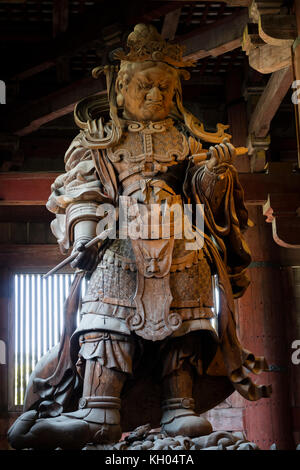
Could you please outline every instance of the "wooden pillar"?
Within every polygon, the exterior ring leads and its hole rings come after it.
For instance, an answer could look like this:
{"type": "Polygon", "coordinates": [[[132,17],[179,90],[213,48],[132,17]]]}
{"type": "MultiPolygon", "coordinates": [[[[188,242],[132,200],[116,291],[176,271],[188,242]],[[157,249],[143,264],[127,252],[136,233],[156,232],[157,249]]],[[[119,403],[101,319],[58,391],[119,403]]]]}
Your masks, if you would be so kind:
{"type": "MultiPolygon", "coordinates": [[[[285,302],[287,313],[287,333],[288,339],[287,344],[289,348],[290,360],[289,364],[290,388],[290,399],[292,414],[292,429],[295,443],[300,443],[300,365],[299,361],[300,355],[298,351],[300,339],[300,266],[287,266],[283,268],[284,276],[284,282],[285,302]],[[292,346],[295,341],[297,341],[298,346],[296,351],[292,346]]],[[[285,254],[283,250],[283,257],[285,254]]]]}
{"type": "MultiPolygon", "coordinates": [[[[295,0],[294,4],[296,19],[297,30],[298,36],[293,45],[292,51],[293,68],[294,76],[295,80],[300,80],[300,0],[295,0]]],[[[296,131],[297,138],[298,154],[298,165],[300,168],[300,103],[296,104],[295,105],[296,131]]],[[[298,93],[297,94],[299,101],[299,86],[297,86],[298,93]]]]}
{"type": "MultiPolygon", "coordinates": [[[[227,74],[226,81],[226,98],[228,122],[230,127],[229,132],[232,136],[232,142],[235,147],[246,147],[247,143],[248,130],[246,106],[245,100],[242,94],[242,79],[241,74],[236,71],[227,74]]],[[[246,173],[250,172],[250,166],[248,154],[237,156],[235,163],[236,170],[241,173],[246,173]]]]}
{"type": "Polygon", "coordinates": [[[244,429],[249,440],[257,443],[261,449],[269,449],[272,444],[276,443],[278,449],[296,449],[292,434],[291,411],[289,395],[289,365],[290,357],[287,342],[286,319],[288,314],[283,289],[283,274],[280,264],[279,249],[273,240],[270,226],[266,224],[260,206],[249,206],[249,215],[255,226],[248,230],[246,237],[252,253],[253,260],[248,271],[251,279],[251,284],[245,294],[237,303],[239,330],[239,335],[241,342],[245,348],[250,350],[256,355],[263,355],[267,360],[272,372],[265,372],[258,376],[252,375],[255,382],[261,384],[272,384],[273,390],[271,398],[259,400],[255,402],[245,401],[244,414],[244,429]]]}
{"type": "Polygon", "coordinates": [[[9,271],[4,267],[0,267],[0,339],[5,342],[6,350],[5,364],[0,364],[0,450],[8,449],[8,445],[6,435],[9,425],[8,402],[8,357],[9,353],[8,348],[8,337],[9,333],[8,324],[8,314],[10,297],[9,294],[9,271]]]}

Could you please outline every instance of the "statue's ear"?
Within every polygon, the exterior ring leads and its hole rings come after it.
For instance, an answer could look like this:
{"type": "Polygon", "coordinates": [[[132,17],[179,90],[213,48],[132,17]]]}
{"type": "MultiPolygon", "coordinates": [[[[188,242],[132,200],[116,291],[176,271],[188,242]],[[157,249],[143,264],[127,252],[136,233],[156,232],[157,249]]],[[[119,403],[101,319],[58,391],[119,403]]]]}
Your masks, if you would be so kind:
{"type": "Polygon", "coordinates": [[[189,80],[191,76],[190,72],[184,69],[180,70],[178,72],[180,79],[189,80]]]}
{"type": "Polygon", "coordinates": [[[123,87],[123,85],[121,77],[117,77],[115,85],[115,88],[117,93],[121,92],[121,91],[123,87]]]}
{"type": "Polygon", "coordinates": [[[116,81],[115,87],[116,93],[117,106],[122,107],[124,104],[124,99],[122,91],[124,85],[122,80],[119,76],[116,81]]]}

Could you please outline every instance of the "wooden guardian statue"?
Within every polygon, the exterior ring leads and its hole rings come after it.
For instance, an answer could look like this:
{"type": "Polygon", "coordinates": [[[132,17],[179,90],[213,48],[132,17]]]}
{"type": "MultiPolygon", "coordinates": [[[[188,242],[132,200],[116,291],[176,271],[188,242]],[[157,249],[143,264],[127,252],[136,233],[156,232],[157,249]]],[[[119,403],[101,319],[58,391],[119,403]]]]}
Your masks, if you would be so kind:
{"type": "Polygon", "coordinates": [[[76,274],[65,308],[65,328],[60,343],[41,359],[31,377],[27,390],[23,414],[9,430],[10,444],[16,448],[56,449],[81,449],[88,443],[101,444],[118,442],[122,434],[148,422],[169,436],[203,436],[212,432],[212,426],[200,414],[214,407],[236,390],[248,401],[270,396],[270,387],[254,385],[248,372],[258,373],[267,368],[265,360],[244,349],[237,338],[233,300],[243,294],[249,283],[245,270],[252,259],[242,233],[248,226],[248,216],[233,159],[238,152],[231,144],[225,126],[218,124],[216,133],[206,132],[203,125],[183,107],[181,81],[190,77],[185,68],[194,65],[183,60],[181,47],[164,42],[153,26],[138,24],[128,38],[128,53],[119,53],[120,67],[108,66],[92,71],[95,77],[104,71],[107,81],[108,102],[96,96],[81,101],[75,108],[75,122],[81,130],[65,154],[65,172],[55,180],[47,206],[57,216],[51,226],[63,253],[72,250],[72,264],[76,274]],[[81,302],[80,323],[75,324],[80,292],[80,282],[84,275],[89,279],[87,291],[81,302]],[[113,237],[103,222],[108,213],[114,214],[115,231],[113,237]],[[196,224],[196,207],[201,208],[203,227],[196,224]],[[130,215],[125,224],[128,236],[119,236],[124,232],[123,211],[130,215]],[[178,211],[170,211],[169,219],[163,218],[167,210],[176,206],[178,211]],[[157,215],[155,224],[150,218],[154,207],[157,215]],[[190,229],[179,233],[183,223],[190,229]],[[189,208],[190,217],[186,217],[185,207],[189,208]],[[134,220],[135,230],[129,224],[134,220]]]}

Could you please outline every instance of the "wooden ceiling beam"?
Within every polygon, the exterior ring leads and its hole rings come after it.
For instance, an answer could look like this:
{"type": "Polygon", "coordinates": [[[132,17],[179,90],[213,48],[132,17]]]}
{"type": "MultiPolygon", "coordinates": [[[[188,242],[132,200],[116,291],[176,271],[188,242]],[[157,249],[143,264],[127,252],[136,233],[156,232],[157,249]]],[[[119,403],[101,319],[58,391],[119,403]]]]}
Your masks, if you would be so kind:
{"type": "Polygon", "coordinates": [[[18,172],[10,172],[6,173],[0,173],[0,206],[39,206],[45,205],[51,192],[51,185],[59,174],[54,172],[30,172],[26,173],[18,172]]]}
{"type": "Polygon", "coordinates": [[[56,37],[66,32],[68,28],[69,12],[69,0],[53,0],[53,18],[52,22],[53,28],[53,37],[56,37]]]}
{"type": "MultiPolygon", "coordinates": [[[[229,6],[234,7],[248,7],[251,5],[252,1],[253,0],[223,0],[221,1],[225,3],[229,6]]],[[[184,4],[188,2],[185,0],[164,0],[167,2],[173,2],[182,3],[184,4]]],[[[205,0],[205,2],[209,3],[217,3],[216,0],[205,0]]],[[[199,0],[189,0],[188,4],[189,3],[195,2],[199,3],[199,0]]],[[[158,1],[160,0],[149,0],[150,2],[152,1],[153,3],[158,1]]]]}
{"type": "Polygon", "coordinates": [[[166,14],[164,20],[162,28],[161,34],[164,39],[173,40],[176,34],[177,28],[179,23],[179,19],[181,14],[181,8],[179,8],[166,14]]]}
{"type": "Polygon", "coordinates": [[[103,5],[96,5],[85,14],[80,16],[80,20],[75,22],[65,33],[61,34],[44,44],[42,50],[35,53],[32,64],[28,67],[14,74],[12,79],[17,80],[23,80],[35,75],[54,66],[58,60],[64,57],[70,57],[83,50],[96,41],[103,41],[102,34],[103,27],[115,22],[115,11],[119,11],[121,18],[125,12],[125,3],[120,0],[116,0],[115,4],[116,10],[112,9],[103,9],[103,5]]]}
{"type": "Polygon", "coordinates": [[[179,8],[178,2],[171,0],[167,2],[165,1],[158,0],[154,2],[148,0],[145,2],[129,2],[128,7],[131,6],[126,10],[126,14],[127,22],[125,19],[124,24],[128,30],[128,26],[134,26],[138,23],[143,22],[150,22],[156,19],[158,19],[179,8]]]}
{"type": "Polygon", "coordinates": [[[29,103],[22,107],[13,110],[10,115],[3,118],[2,127],[8,127],[16,136],[25,136],[36,130],[43,125],[53,120],[72,112],[76,103],[87,96],[95,94],[99,95],[106,93],[106,87],[101,79],[96,80],[92,78],[87,78],[78,81],[53,93],[33,102],[29,103]]]}
{"type": "MultiPolygon", "coordinates": [[[[243,173],[239,175],[240,182],[243,188],[245,203],[249,205],[261,205],[268,222],[272,223],[273,238],[277,244],[286,248],[300,248],[300,220],[299,216],[300,204],[300,196],[299,192],[300,182],[300,173],[294,171],[292,162],[269,162],[268,173],[243,173]]],[[[10,222],[10,213],[13,221],[17,221],[15,211],[10,209],[17,207],[19,211],[19,216],[24,218],[26,207],[40,208],[35,211],[37,217],[46,217],[49,222],[49,214],[43,210],[51,191],[51,185],[59,173],[14,173],[0,173],[0,204],[1,212],[6,214],[5,222],[10,222]]]]}
{"type": "Polygon", "coordinates": [[[293,80],[293,75],[291,66],[286,68],[273,72],[264,91],[259,99],[250,119],[249,128],[249,134],[253,134],[257,137],[264,138],[268,133],[270,128],[270,124],[279,107],[290,87],[293,80]]]}
{"type": "Polygon", "coordinates": [[[248,12],[245,8],[245,10],[238,11],[207,26],[195,29],[186,35],[176,37],[176,42],[180,43],[185,49],[184,55],[187,60],[198,60],[210,56],[218,56],[241,46],[244,28],[248,20],[248,12]]]}
{"type": "MultiPolygon", "coordinates": [[[[55,65],[58,60],[64,57],[71,57],[75,55],[79,52],[87,49],[100,42],[104,43],[103,30],[107,27],[116,24],[116,13],[118,11],[117,20],[120,25],[120,35],[125,28],[125,30],[139,22],[149,22],[154,19],[159,18],[174,10],[178,9],[178,4],[175,2],[150,2],[128,3],[123,0],[115,0],[113,7],[109,9],[104,7],[103,4],[97,4],[85,14],[80,16],[80,20],[73,24],[65,33],[61,34],[53,40],[47,44],[44,44],[42,49],[36,57],[36,61],[29,67],[14,74],[13,79],[21,80],[26,79],[55,65]]],[[[61,26],[63,21],[60,21],[61,26]]]]}
{"type": "MultiPolygon", "coordinates": [[[[55,179],[60,173],[54,172],[34,172],[32,173],[12,172],[0,173],[0,206],[27,205],[42,205],[46,203],[50,194],[50,188],[55,179]]],[[[274,193],[275,188],[277,193],[285,194],[298,194],[300,185],[300,173],[292,171],[291,163],[273,162],[269,162],[269,173],[243,173],[239,174],[239,179],[244,190],[245,202],[251,205],[265,205],[268,200],[268,194],[274,193]]],[[[285,202],[288,204],[288,197],[285,202]]]]}
{"type": "MultiPolygon", "coordinates": [[[[26,135],[34,131],[44,124],[68,113],[72,111],[76,102],[88,95],[105,92],[104,87],[91,78],[88,78],[77,82],[52,94],[27,105],[23,109],[15,110],[8,121],[9,127],[5,126],[17,135],[22,136],[26,135]]],[[[212,25],[202,27],[186,35],[176,38],[176,41],[185,47],[185,57],[188,58],[198,59],[212,55],[217,56],[240,46],[244,25],[247,23],[248,17],[247,9],[237,12],[223,19],[217,21],[212,25]]],[[[144,15],[151,14],[155,16],[162,12],[166,12],[166,4],[149,10],[144,15]]],[[[34,73],[42,72],[44,62],[35,68],[34,73]]],[[[33,68],[22,74],[23,79],[33,73],[33,68]]],[[[168,2],[167,6],[170,11],[176,10],[172,2],[168,2]]],[[[128,14],[135,25],[137,19],[132,14],[128,14]]],[[[140,11],[134,13],[140,18],[145,19],[140,11]]],[[[51,67],[51,61],[46,65],[51,67]]]]}
{"type": "MultiPolygon", "coordinates": [[[[10,270],[19,269],[25,270],[27,269],[35,271],[36,270],[40,270],[40,272],[46,272],[57,264],[65,259],[65,256],[61,254],[58,245],[40,244],[0,244],[0,267],[6,267],[9,265],[10,270]]],[[[62,272],[70,272],[70,267],[68,265],[66,270],[59,271],[62,272]]]]}

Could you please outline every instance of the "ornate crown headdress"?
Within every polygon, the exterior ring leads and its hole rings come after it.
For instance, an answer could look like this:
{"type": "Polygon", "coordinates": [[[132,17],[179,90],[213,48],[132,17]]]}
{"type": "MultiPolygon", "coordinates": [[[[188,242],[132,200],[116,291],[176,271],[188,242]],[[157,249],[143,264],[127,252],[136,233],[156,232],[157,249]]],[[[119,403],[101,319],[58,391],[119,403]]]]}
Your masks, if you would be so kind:
{"type": "Polygon", "coordinates": [[[162,37],[152,25],[138,24],[135,27],[133,32],[128,35],[127,44],[130,50],[127,54],[123,51],[115,51],[114,58],[124,61],[134,62],[155,61],[164,62],[174,67],[189,67],[195,65],[194,61],[183,60],[183,48],[177,44],[171,44],[164,40],[162,37]]]}

